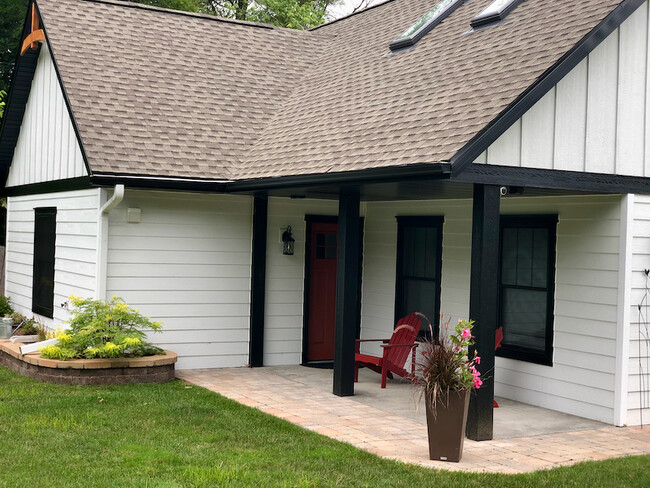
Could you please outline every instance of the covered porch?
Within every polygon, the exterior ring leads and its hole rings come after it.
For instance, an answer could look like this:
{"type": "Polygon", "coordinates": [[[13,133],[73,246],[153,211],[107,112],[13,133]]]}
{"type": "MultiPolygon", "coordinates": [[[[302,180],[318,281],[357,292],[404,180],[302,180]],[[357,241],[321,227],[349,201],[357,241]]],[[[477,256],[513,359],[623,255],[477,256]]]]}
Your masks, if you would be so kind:
{"type": "Polygon", "coordinates": [[[425,312],[433,319],[439,311],[449,317],[475,319],[476,350],[480,356],[484,385],[472,398],[467,429],[468,439],[489,440],[493,438],[493,394],[506,398],[620,425],[625,374],[617,365],[625,340],[622,330],[626,319],[621,313],[630,305],[619,300],[617,289],[628,288],[625,273],[617,273],[630,248],[623,239],[629,211],[622,193],[647,189],[627,181],[605,181],[569,172],[558,178],[556,172],[513,169],[506,171],[481,167],[460,179],[433,173],[414,182],[412,176],[388,181],[387,175],[368,175],[365,182],[330,181],[330,185],[305,185],[306,181],[279,181],[276,188],[255,193],[250,346],[250,366],[270,366],[308,362],[308,276],[309,218],[315,214],[333,217],[338,226],[335,306],[332,310],[334,375],[330,377],[330,392],[342,397],[357,394],[353,381],[355,338],[374,339],[389,337],[398,318],[421,308],[399,311],[400,301],[406,302],[407,293],[400,293],[400,228],[403,222],[437,220],[441,251],[438,259],[437,306],[425,312]],[[516,354],[497,358],[494,350],[495,330],[503,322],[500,242],[503,216],[515,216],[525,229],[536,228],[540,220],[549,223],[544,246],[549,252],[543,292],[549,306],[536,320],[543,324],[536,358],[529,357],[525,346],[516,354]],[[297,256],[282,256],[277,247],[279,224],[290,224],[295,234],[297,256]],[[284,289],[275,289],[276,282],[285,286],[293,276],[292,289],[304,292],[288,305],[284,289]]]}
{"type": "Polygon", "coordinates": [[[336,397],[331,394],[332,370],[293,366],[260,367],[180,371],[176,375],[193,384],[204,387],[236,401],[327,436],[350,444],[380,456],[442,469],[479,472],[519,473],[552,468],[584,461],[650,453],[650,430],[636,427],[620,428],[541,408],[501,399],[501,405],[494,413],[494,440],[479,443],[466,438],[463,458],[459,464],[428,460],[427,434],[423,410],[416,407],[416,399],[411,385],[398,379],[390,380],[387,389],[379,389],[377,374],[362,369],[353,397],[336,397]]]}

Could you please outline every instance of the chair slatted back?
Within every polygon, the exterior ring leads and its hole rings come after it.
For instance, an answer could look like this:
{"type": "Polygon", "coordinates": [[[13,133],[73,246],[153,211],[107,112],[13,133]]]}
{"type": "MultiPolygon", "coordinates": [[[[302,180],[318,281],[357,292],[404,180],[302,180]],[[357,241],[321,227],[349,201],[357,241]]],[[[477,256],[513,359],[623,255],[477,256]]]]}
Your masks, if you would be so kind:
{"type": "MultiPolygon", "coordinates": [[[[413,345],[417,337],[421,327],[421,320],[415,314],[411,314],[401,319],[400,319],[388,344],[406,344],[413,345]]],[[[410,349],[405,347],[388,348],[386,355],[387,359],[392,363],[403,368],[410,353],[410,349]]]]}

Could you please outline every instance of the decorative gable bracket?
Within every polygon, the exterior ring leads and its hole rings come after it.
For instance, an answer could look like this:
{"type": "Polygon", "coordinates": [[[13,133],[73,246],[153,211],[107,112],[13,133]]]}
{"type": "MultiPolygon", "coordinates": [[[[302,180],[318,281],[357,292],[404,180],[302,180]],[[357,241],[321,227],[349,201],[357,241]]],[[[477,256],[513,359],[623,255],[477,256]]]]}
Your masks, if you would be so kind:
{"type": "Polygon", "coordinates": [[[32,2],[31,13],[31,33],[27,36],[23,42],[21,50],[21,57],[26,53],[28,49],[37,50],[39,41],[46,41],[45,37],[44,30],[40,28],[38,16],[35,9],[35,6],[32,2]]]}

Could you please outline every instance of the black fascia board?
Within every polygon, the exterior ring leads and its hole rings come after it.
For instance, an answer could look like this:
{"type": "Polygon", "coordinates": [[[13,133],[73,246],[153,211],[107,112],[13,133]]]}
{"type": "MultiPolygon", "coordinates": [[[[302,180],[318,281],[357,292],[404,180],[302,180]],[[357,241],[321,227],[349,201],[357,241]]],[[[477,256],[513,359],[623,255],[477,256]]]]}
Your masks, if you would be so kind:
{"type": "Polygon", "coordinates": [[[20,54],[22,43],[30,21],[30,8],[28,7],[23,25],[22,34],[18,46],[10,86],[5,105],[5,109],[0,128],[0,179],[4,188],[20,131],[20,130],[31,88],[32,81],[35,73],[40,51],[40,47],[36,50],[29,50],[24,55],[20,54]]]}
{"type": "Polygon", "coordinates": [[[122,184],[129,188],[152,189],[198,192],[225,193],[227,189],[226,185],[227,181],[213,180],[205,180],[185,178],[180,178],[130,175],[118,174],[103,174],[95,173],[90,176],[90,182],[92,186],[107,187],[122,184]]]}
{"type": "Polygon", "coordinates": [[[91,188],[90,178],[86,176],[67,179],[57,180],[29,184],[0,189],[0,197],[9,197],[33,195],[48,193],[52,193],[85,189],[91,188]]]}
{"type": "Polygon", "coordinates": [[[525,91],[474,137],[451,158],[452,174],[457,175],[470,165],[474,160],[494,142],[562,79],[595,49],[598,45],[616,29],[646,1],[644,0],[624,0],[602,21],[556,63],[538,78],[536,82],[525,91]]]}
{"type": "Polygon", "coordinates": [[[467,0],[457,0],[431,21],[425,24],[413,34],[404,38],[398,38],[392,41],[389,45],[390,50],[394,52],[405,48],[413,46],[424,36],[448,17],[467,0]]]}
{"type": "Polygon", "coordinates": [[[609,174],[557,170],[500,166],[474,163],[469,165],[462,173],[451,177],[451,182],[495,185],[542,189],[558,190],[606,194],[624,194],[629,193],[650,194],[650,178],[609,174]]]}
{"type": "Polygon", "coordinates": [[[415,178],[428,179],[445,179],[451,176],[451,167],[449,163],[421,163],[396,167],[374,168],[361,170],[332,173],[285,176],[243,180],[230,182],[225,185],[228,192],[244,192],[268,190],[298,187],[309,187],[327,185],[351,185],[366,184],[390,181],[411,180],[415,178]]]}

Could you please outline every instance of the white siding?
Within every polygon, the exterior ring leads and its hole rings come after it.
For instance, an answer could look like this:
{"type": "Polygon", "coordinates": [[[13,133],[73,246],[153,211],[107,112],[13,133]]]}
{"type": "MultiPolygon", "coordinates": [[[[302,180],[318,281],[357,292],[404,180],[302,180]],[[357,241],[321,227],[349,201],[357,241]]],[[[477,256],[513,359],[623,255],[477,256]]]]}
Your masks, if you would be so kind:
{"type": "Polygon", "coordinates": [[[54,299],[54,320],[41,318],[45,324],[51,327],[59,327],[69,316],[68,310],[60,306],[72,294],[84,297],[92,297],[95,292],[95,271],[97,255],[96,249],[99,196],[98,188],[78,191],[7,198],[7,235],[6,294],[11,297],[14,308],[25,315],[31,315],[33,267],[34,219],[34,209],[41,207],[57,207],[56,226],[55,276],[54,299]]]}
{"type": "Polygon", "coordinates": [[[628,391],[627,401],[628,407],[627,425],[638,425],[641,420],[641,406],[644,405],[643,418],[644,424],[650,424],[650,278],[645,271],[650,269],[650,196],[635,195],[633,215],[632,257],[631,302],[629,337],[628,391]]]}
{"type": "MultiPolygon", "coordinates": [[[[617,312],[620,204],[620,196],[605,197],[503,198],[502,214],[532,214],[557,213],[559,217],[557,242],[555,322],[553,367],[499,358],[495,369],[496,394],[516,400],[613,423],[617,312]]],[[[444,215],[441,312],[455,318],[466,318],[468,313],[471,245],[471,200],[448,200],[441,201],[367,203],[363,283],[362,324],[362,338],[388,337],[393,329],[397,227],[395,215],[444,215]]]]}
{"type": "Polygon", "coordinates": [[[338,200],[324,200],[269,198],[266,282],[264,349],[263,365],[274,365],[297,364],[302,363],[302,346],[306,228],[305,215],[338,215],[338,200]],[[292,234],[296,242],[293,256],[282,255],[281,230],[289,225],[292,227],[292,234]]]}
{"type": "Polygon", "coordinates": [[[31,89],[7,181],[6,186],[11,187],[35,183],[87,176],[80,148],[64,99],[61,87],[58,81],[50,53],[47,46],[43,43],[32,84],[31,89]]]}
{"type": "Polygon", "coordinates": [[[179,353],[178,369],[242,366],[248,363],[252,205],[250,197],[136,191],[127,189],[122,203],[109,214],[107,270],[107,296],[117,295],[146,315],[163,322],[163,333],[150,336],[152,342],[179,353]],[[141,208],[141,222],[127,223],[127,208],[141,208]]]}
{"type": "Polygon", "coordinates": [[[488,148],[486,154],[476,159],[475,164],[486,164],[639,176],[650,176],[650,93],[648,53],[648,35],[649,15],[648,2],[646,2],[519,120],[488,148]]]}

